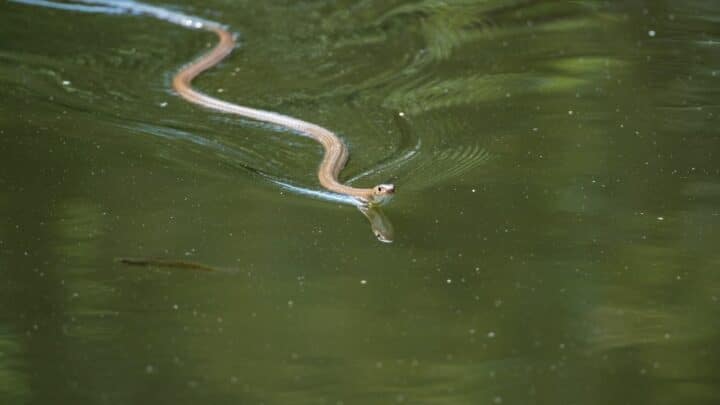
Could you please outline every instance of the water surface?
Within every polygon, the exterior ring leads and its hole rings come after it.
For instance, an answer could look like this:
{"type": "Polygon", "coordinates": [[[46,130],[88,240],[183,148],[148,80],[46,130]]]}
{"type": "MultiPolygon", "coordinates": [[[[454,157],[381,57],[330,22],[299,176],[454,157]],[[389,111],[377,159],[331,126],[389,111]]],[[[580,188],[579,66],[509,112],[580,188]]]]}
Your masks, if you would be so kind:
{"type": "Polygon", "coordinates": [[[170,90],[171,75],[214,42],[213,36],[145,17],[62,10],[7,2],[0,4],[0,348],[0,397],[2,403],[125,404],[130,403],[387,404],[712,404],[720,402],[720,274],[720,168],[719,161],[720,5],[713,1],[666,2],[444,1],[214,1],[155,4],[224,23],[241,35],[242,45],[228,60],[196,81],[200,89],[227,100],[296,116],[337,131],[350,146],[351,159],[343,177],[362,187],[391,180],[399,186],[397,198],[383,210],[396,230],[393,244],[379,244],[356,208],[284,189],[270,179],[317,191],[315,173],[322,150],[309,139],[186,104],[170,90]],[[219,268],[220,272],[130,268],[114,261],[125,256],[188,260],[219,268]]]}

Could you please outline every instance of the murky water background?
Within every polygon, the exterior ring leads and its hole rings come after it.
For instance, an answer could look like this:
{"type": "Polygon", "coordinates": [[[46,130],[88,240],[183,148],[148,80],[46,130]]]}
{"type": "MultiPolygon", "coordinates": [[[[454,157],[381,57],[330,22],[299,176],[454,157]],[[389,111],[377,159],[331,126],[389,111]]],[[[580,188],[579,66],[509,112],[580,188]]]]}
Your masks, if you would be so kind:
{"type": "Polygon", "coordinates": [[[215,41],[212,36],[143,17],[81,13],[10,3],[0,3],[0,337],[0,399],[5,403],[442,404],[712,404],[720,402],[720,254],[720,130],[720,3],[713,1],[595,2],[507,1],[212,1],[163,4],[176,10],[225,23],[242,35],[243,46],[227,61],[199,79],[197,86],[230,101],[294,115],[338,131],[351,147],[351,162],[343,175],[361,186],[392,180],[400,193],[384,211],[395,227],[395,243],[380,244],[357,209],[284,190],[267,177],[315,190],[320,148],[308,139],[192,106],[173,95],[168,82],[177,69],[215,41]],[[123,255],[196,261],[227,271],[213,273],[128,267],[113,261],[123,255]]]}

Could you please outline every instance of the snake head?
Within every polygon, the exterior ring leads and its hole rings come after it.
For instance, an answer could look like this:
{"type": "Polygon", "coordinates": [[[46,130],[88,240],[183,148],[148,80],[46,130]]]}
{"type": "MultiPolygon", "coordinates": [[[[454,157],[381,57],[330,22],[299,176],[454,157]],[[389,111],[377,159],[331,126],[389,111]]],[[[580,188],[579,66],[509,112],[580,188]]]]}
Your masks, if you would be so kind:
{"type": "Polygon", "coordinates": [[[390,200],[393,196],[395,192],[395,186],[392,184],[380,184],[373,187],[372,191],[372,195],[368,202],[372,205],[380,205],[384,204],[390,200]]]}

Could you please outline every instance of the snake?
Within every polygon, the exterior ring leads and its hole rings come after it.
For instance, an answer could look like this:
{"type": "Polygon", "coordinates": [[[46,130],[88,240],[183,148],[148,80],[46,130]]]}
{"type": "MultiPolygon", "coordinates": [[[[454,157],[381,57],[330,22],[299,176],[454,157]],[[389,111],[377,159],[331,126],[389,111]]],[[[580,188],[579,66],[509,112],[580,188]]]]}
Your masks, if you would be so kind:
{"type": "MultiPolygon", "coordinates": [[[[49,0],[9,0],[18,3],[32,4],[52,8],[85,12],[97,12],[109,14],[124,14],[145,15],[187,28],[206,31],[217,35],[217,42],[211,50],[180,69],[172,78],[172,87],[177,94],[188,102],[213,110],[279,126],[293,132],[313,139],[323,147],[324,153],[317,171],[318,182],[331,194],[322,196],[333,201],[332,197],[339,197],[344,201],[352,202],[368,220],[375,235],[381,242],[390,242],[394,239],[392,225],[379,208],[394,196],[396,188],[393,184],[380,184],[367,188],[359,188],[341,183],[339,177],[349,158],[349,152],[347,146],[334,132],[315,124],[275,112],[253,108],[232,103],[215,98],[192,87],[193,80],[206,71],[215,67],[228,57],[238,45],[236,35],[226,26],[217,22],[132,0],[74,0],[75,3],[56,2],[49,0]]],[[[275,182],[291,189],[300,189],[281,182],[275,182]]]]}
{"type": "Polygon", "coordinates": [[[379,184],[370,188],[357,188],[341,183],[338,177],[348,160],[349,154],[347,146],[335,133],[318,125],[274,112],[257,109],[231,103],[212,97],[193,88],[192,81],[203,72],[216,66],[230,54],[236,46],[235,36],[223,26],[213,23],[199,23],[194,24],[191,19],[190,25],[205,29],[217,34],[218,42],[213,49],[196,60],[182,68],[173,78],[172,83],[173,88],[181,97],[190,102],[210,109],[280,126],[292,131],[308,136],[322,145],[324,152],[317,174],[320,184],[329,191],[356,199],[361,205],[380,205],[385,203],[393,196],[395,189],[394,184],[379,184]]]}
{"type": "Polygon", "coordinates": [[[330,192],[351,198],[361,206],[379,206],[390,200],[396,189],[393,184],[379,184],[370,188],[357,188],[339,182],[339,175],[349,159],[348,149],[344,142],[333,132],[318,125],[278,113],[235,104],[215,98],[193,88],[192,83],[194,79],[204,72],[216,66],[232,53],[237,44],[236,37],[227,27],[217,22],[130,0],[74,0],[78,3],[83,3],[88,6],[81,6],[44,0],[11,0],[16,2],[41,5],[47,7],[89,12],[122,13],[151,16],[186,28],[209,31],[217,36],[218,42],[211,50],[183,67],[172,79],[172,87],[179,96],[188,101],[209,109],[275,125],[311,138],[321,144],[325,152],[317,171],[318,180],[322,186],[330,192]]]}

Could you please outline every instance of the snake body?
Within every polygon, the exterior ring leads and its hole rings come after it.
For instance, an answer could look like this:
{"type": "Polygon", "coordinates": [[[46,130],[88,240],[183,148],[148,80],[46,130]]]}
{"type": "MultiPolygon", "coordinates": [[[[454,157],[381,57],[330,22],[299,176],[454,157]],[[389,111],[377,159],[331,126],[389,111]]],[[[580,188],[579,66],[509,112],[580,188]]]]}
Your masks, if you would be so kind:
{"type": "Polygon", "coordinates": [[[203,28],[216,34],[219,40],[216,46],[209,52],[180,70],[174,77],[172,83],[174,89],[182,97],[188,101],[211,109],[277,125],[308,136],[321,144],[324,149],[324,155],[318,169],[318,178],[321,185],[331,192],[353,197],[362,205],[377,205],[382,204],[391,198],[395,190],[394,184],[380,184],[370,188],[356,188],[341,183],[338,178],[348,159],[348,149],[339,137],[332,132],[320,126],[295,118],[273,112],[256,109],[227,102],[207,95],[193,88],[191,84],[194,79],[203,72],[215,66],[230,54],[236,45],[234,37],[225,27],[212,23],[197,23],[198,28],[203,28]]]}

